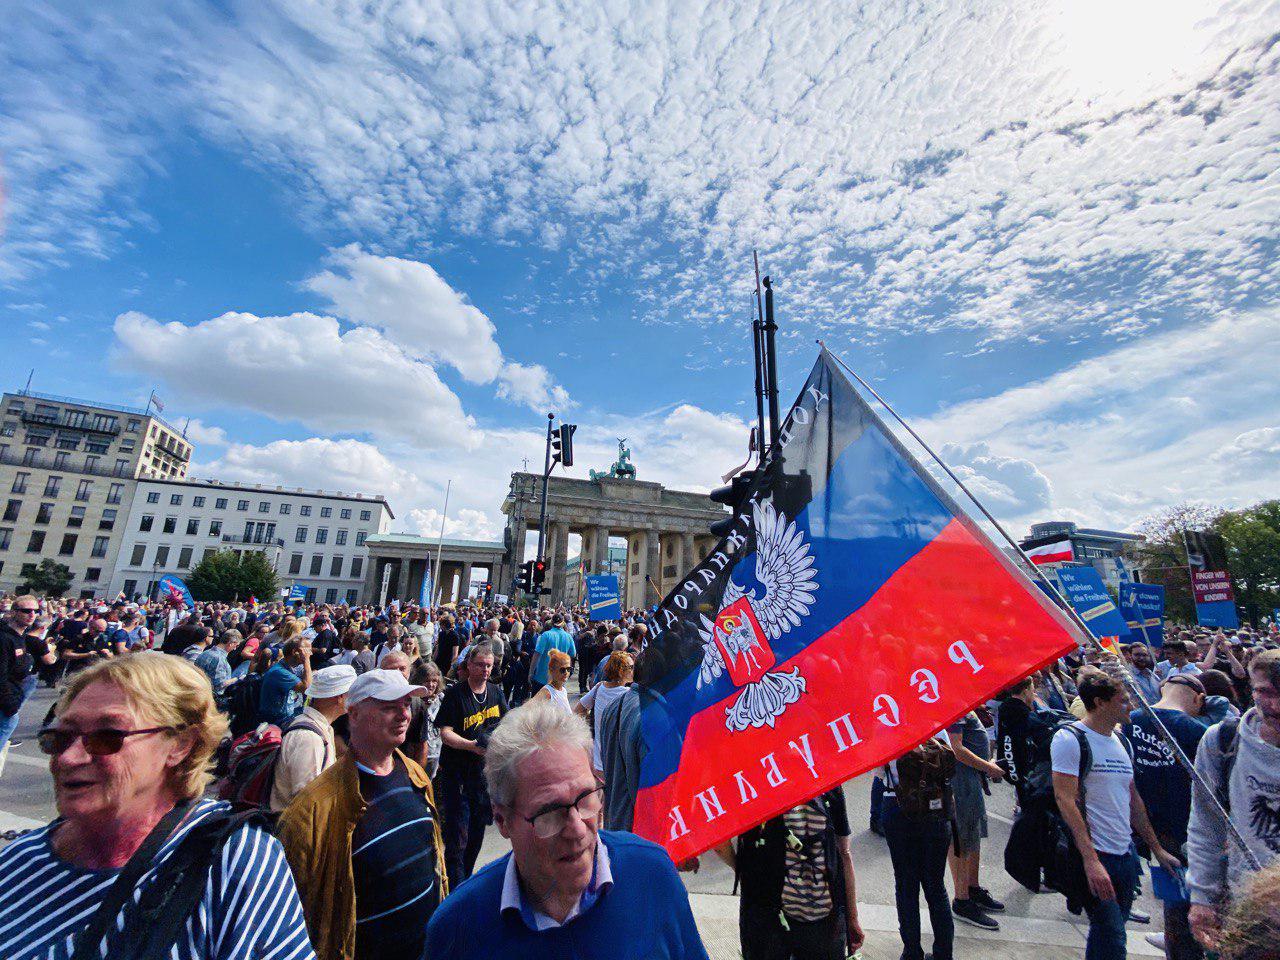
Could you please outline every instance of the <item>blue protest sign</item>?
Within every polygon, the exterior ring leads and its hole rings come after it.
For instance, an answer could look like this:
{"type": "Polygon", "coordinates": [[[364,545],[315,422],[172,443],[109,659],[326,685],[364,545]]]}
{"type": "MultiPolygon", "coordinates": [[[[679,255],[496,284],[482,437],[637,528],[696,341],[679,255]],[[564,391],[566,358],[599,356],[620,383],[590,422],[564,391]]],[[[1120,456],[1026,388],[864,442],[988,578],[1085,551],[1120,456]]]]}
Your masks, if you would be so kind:
{"type": "Polygon", "coordinates": [[[159,579],[157,587],[157,598],[168,600],[175,604],[179,604],[188,608],[194,608],[194,600],[188,587],[182,579],[175,576],[166,574],[159,579]]]}
{"type": "Polygon", "coordinates": [[[1109,636],[1125,637],[1130,632],[1126,622],[1107,592],[1100,575],[1093,567],[1074,566],[1070,567],[1060,567],[1057,571],[1058,578],[1068,601],[1096,637],[1109,636]]]}
{"type": "Polygon", "coordinates": [[[590,575],[585,577],[589,615],[589,619],[593,621],[621,619],[621,609],[618,577],[614,575],[590,575]]]}
{"type": "Polygon", "coordinates": [[[1119,591],[1120,609],[1130,630],[1136,637],[1140,637],[1150,646],[1161,647],[1163,643],[1163,618],[1165,598],[1165,589],[1162,585],[1126,582],[1120,584],[1119,591]]]}

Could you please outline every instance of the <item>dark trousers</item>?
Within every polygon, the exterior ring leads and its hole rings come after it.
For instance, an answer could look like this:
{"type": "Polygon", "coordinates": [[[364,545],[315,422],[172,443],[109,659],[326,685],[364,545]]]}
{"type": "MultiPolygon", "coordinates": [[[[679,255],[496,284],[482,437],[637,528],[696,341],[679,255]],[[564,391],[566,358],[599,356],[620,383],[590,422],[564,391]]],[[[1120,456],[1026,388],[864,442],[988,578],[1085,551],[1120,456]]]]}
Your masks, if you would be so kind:
{"type": "Polygon", "coordinates": [[[804,922],[788,918],[784,927],[778,912],[755,909],[743,905],[740,911],[740,938],[743,960],[845,960],[847,953],[847,941],[842,914],[837,910],[821,920],[804,922]]]}
{"type": "Polygon", "coordinates": [[[896,905],[904,960],[923,960],[919,898],[923,889],[929,912],[934,938],[932,953],[934,960],[953,960],[954,925],[950,901],[945,884],[946,860],[950,839],[949,822],[930,818],[912,819],[902,816],[895,798],[886,795],[883,800],[882,817],[894,874],[896,905]]]}
{"type": "Polygon", "coordinates": [[[1125,925],[1129,910],[1132,905],[1140,868],[1136,854],[1132,850],[1124,854],[1099,853],[1099,858],[1110,877],[1116,896],[1116,900],[1099,900],[1091,896],[1084,906],[1090,922],[1090,927],[1086,945],[1085,960],[1126,960],[1126,936],[1125,925]]]}
{"type": "Polygon", "coordinates": [[[451,891],[471,876],[482,845],[485,829],[491,821],[491,805],[482,774],[460,775],[442,768],[437,780],[438,794],[446,867],[451,891]]]}

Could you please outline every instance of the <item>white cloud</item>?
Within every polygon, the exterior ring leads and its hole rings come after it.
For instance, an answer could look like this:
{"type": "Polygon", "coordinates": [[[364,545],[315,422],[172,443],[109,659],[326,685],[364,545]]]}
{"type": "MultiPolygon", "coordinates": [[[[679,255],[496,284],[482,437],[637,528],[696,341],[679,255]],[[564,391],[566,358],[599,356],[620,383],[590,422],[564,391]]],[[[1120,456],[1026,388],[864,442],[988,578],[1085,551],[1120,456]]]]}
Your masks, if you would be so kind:
{"type": "Polygon", "coordinates": [[[415,361],[379,332],[361,327],[342,333],[336,320],[302,312],[281,317],[260,317],[247,313],[228,313],[198,324],[161,323],[138,312],[122,313],[115,321],[119,360],[125,366],[136,365],[167,381],[171,390],[191,399],[244,407],[281,421],[294,420],[316,430],[332,433],[372,433],[386,437],[398,437],[425,447],[469,448],[479,440],[475,424],[429,364],[415,361]]]}

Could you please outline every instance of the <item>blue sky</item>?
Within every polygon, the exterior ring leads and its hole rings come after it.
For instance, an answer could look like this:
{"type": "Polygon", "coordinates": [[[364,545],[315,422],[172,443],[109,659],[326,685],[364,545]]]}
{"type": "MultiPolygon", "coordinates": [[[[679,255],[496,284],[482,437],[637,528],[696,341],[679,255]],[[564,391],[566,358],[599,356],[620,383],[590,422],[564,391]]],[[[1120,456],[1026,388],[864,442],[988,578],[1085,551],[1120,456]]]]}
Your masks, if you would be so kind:
{"type": "Polygon", "coordinates": [[[387,494],[403,529],[436,532],[445,482],[454,479],[450,534],[495,536],[509,471],[540,459],[542,415],[551,408],[580,423],[578,473],[611,462],[616,437],[627,436],[642,478],[703,490],[743,457],[751,407],[747,322],[753,245],[778,281],[784,403],[801,383],[821,338],[897,403],[1015,529],[1050,516],[1125,528],[1159,507],[1191,499],[1234,505],[1274,495],[1280,456],[1277,237],[1280,232],[1280,51],[1269,45],[1277,4],[1199,0],[923,4],[804,2],[454,4],[413,0],[363,4],[281,0],[253,3],[6,3],[0,61],[0,326],[5,332],[4,385],[60,393],[141,405],[154,385],[177,422],[191,417],[198,475],[387,494]]]}

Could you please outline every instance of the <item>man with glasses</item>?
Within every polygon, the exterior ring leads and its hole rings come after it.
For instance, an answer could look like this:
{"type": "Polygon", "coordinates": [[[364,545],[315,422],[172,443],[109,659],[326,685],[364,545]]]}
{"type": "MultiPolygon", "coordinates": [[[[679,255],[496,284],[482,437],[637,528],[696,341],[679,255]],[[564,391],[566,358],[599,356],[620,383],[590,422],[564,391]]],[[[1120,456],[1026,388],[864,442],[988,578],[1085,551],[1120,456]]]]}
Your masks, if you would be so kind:
{"type": "Polygon", "coordinates": [[[634,960],[657,958],[707,959],[691,910],[687,893],[668,855],[657,845],[629,834],[597,830],[603,790],[591,771],[591,734],[584,720],[545,702],[531,702],[509,713],[493,734],[485,759],[485,774],[499,831],[511,842],[511,853],[486,866],[439,907],[428,926],[425,956],[431,960],[577,957],[634,960]]]}
{"type": "Polygon", "coordinates": [[[0,624],[0,759],[4,756],[10,738],[18,723],[20,710],[31,689],[28,678],[32,673],[32,665],[26,651],[26,634],[31,628],[40,612],[39,601],[32,595],[24,595],[16,598],[0,624]]]}

